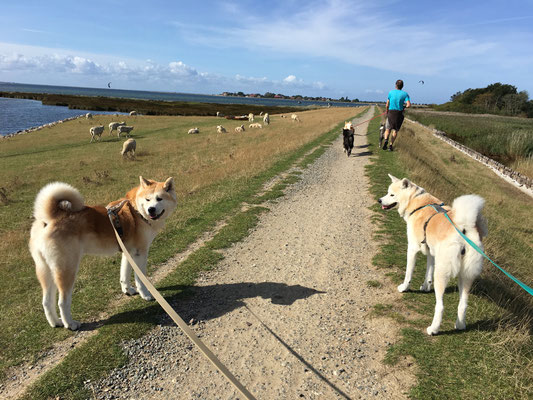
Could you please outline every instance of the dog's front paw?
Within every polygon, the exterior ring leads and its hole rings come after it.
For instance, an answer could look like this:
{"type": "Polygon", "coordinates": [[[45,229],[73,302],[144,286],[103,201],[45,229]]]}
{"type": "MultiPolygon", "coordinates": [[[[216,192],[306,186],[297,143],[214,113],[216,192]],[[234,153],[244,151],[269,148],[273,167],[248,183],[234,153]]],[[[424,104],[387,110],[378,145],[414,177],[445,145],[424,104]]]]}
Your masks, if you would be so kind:
{"type": "Polygon", "coordinates": [[[78,321],[73,320],[68,323],[61,323],[64,328],[66,328],[72,331],[74,331],[78,330],[81,325],[82,324],[78,321]]]}
{"type": "Polygon", "coordinates": [[[426,330],[428,335],[430,335],[430,336],[438,334],[439,330],[438,328],[434,328],[431,326],[429,326],[426,330]]]}
{"type": "Polygon", "coordinates": [[[404,284],[399,285],[397,288],[399,292],[404,292],[408,290],[409,288],[409,284],[402,283],[404,284]]]}
{"type": "Polygon", "coordinates": [[[136,295],[138,293],[136,289],[134,287],[128,286],[130,287],[122,287],[122,292],[127,295],[130,296],[136,295]]]}
{"type": "Polygon", "coordinates": [[[153,301],[154,299],[152,295],[147,291],[139,291],[140,296],[145,300],[148,301],[153,301]]]}
{"type": "Polygon", "coordinates": [[[460,322],[462,321],[457,320],[455,324],[455,329],[458,330],[465,330],[466,328],[466,323],[464,322],[460,322]]]}
{"type": "Polygon", "coordinates": [[[424,282],[422,286],[420,288],[421,291],[426,292],[430,292],[431,290],[431,283],[429,282],[424,282]]]}

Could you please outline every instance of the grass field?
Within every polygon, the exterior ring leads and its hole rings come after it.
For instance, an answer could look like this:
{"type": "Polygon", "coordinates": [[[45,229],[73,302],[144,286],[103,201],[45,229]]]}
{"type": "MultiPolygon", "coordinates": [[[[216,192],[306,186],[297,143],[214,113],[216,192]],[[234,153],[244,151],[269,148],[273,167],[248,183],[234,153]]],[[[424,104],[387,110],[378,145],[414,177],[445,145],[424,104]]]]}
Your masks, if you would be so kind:
{"type": "Polygon", "coordinates": [[[407,116],[423,124],[446,132],[449,137],[532,178],[533,178],[533,119],[488,115],[417,111],[412,110],[407,116]]]}
{"type": "MultiPolygon", "coordinates": [[[[489,263],[485,261],[483,273],[474,285],[467,312],[467,331],[455,332],[454,325],[458,302],[457,283],[453,280],[448,285],[444,299],[445,309],[441,333],[434,337],[428,337],[424,329],[431,323],[435,302],[434,293],[422,293],[414,289],[402,295],[402,301],[395,304],[377,304],[374,310],[375,315],[387,315],[402,325],[402,339],[389,349],[387,362],[395,363],[411,357],[417,365],[418,382],[409,395],[416,399],[530,399],[533,392],[533,299],[489,263]]],[[[376,199],[384,195],[390,182],[387,172],[399,177],[407,177],[448,204],[460,194],[476,193],[487,199],[484,213],[489,223],[489,235],[484,242],[487,254],[501,266],[531,286],[533,279],[533,263],[531,198],[506,183],[484,167],[432,136],[429,131],[413,124],[404,123],[393,153],[377,150],[379,120],[370,124],[370,149],[375,149],[374,163],[367,169],[372,182],[372,192],[376,199]]],[[[376,237],[382,244],[374,262],[386,271],[392,282],[386,282],[394,288],[404,280],[407,244],[405,223],[395,210],[384,212],[376,203],[374,219],[379,226],[376,237]]],[[[418,288],[424,280],[425,256],[419,254],[411,288],[418,288]]]]}
{"type": "MultiPolygon", "coordinates": [[[[137,157],[134,161],[124,160],[119,154],[123,141],[104,133],[101,143],[90,143],[89,127],[98,124],[107,125],[114,116],[95,116],[93,120],[78,119],[30,134],[17,136],[0,142],[0,157],[3,167],[0,173],[0,181],[5,189],[6,200],[0,207],[0,233],[3,239],[1,243],[0,279],[9,293],[1,298],[0,367],[3,380],[6,368],[23,363],[32,364],[50,345],[76,334],[63,329],[52,329],[46,323],[41,305],[41,291],[35,276],[33,263],[27,248],[33,201],[38,190],[52,180],[64,181],[80,189],[88,204],[105,204],[124,195],[129,188],[138,185],[138,175],[160,180],[172,175],[176,183],[179,205],[150,250],[149,271],[176,253],[183,250],[204,232],[214,227],[217,222],[238,211],[243,201],[253,203],[255,195],[267,180],[288,168],[294,161],[326,140],[331,140],[338,132],[339,124],[363,109],[335,109],[300,112],[301,123],[294,123],[289,119],[272,116],[270,126],[236,135],[232,130],[242,122],[206,117],[127,117],[127,124],[135,126],[133,136],[137,142],[137,157]],[[228,134],[216,134],[216,125],[222,124],[228,129],[228,134]],[[188,135],[187,130],[195,125],[199,127],[200,135],[188,135]]],[[[94,350],[92,358],[81,357],[94,367],[92,374],[118,364],[124,358],[115,342],[122,337],[129,337],[141,334],[154,325],[157,313],[153,304],[134,299],[121,308],[117,315],[105,320],[98,319],[102,312],[110,312],[109,305],[121,297],[118,276],[120,259],[119,255],[110,258],[84,257],[76,283],[72,306],[74,318],[104,332],[88,344],[103,353],[94,350]],[[137,317],[132,319],[132,309],[137,317]]],[[[204,249],[173,274],[171,287],[184,287],[193,283],[196,270],[207,267],[217,261],[216,255],[204,249]]],[[[57,392],[52,384],[44,398],[57,392]]],[[[177,289],[167,294],[179,293],[183,289],[177,289]]]]}

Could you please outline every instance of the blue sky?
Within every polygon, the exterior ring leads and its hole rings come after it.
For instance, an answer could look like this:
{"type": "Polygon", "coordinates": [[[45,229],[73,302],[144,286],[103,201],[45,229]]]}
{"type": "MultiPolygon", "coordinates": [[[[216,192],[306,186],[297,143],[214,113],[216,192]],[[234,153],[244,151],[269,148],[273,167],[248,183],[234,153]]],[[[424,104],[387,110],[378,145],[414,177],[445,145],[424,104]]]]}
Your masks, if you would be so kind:
{"type": "Polygon", "coordinates": [[[93,87],[105,87],[110,80],[114,88],[215,94],[223,91],[264,92],[373,100],[384,99],[399,77],[415,103],[445,103],[454,92],[498,82],[511,84],[533,95],[533,0],[511,1],[452,1],[440,2],[418,1],[299,1],[291,0],[269,1],[117,1],[29,1],[2,1],[0,17],[0,81],[93,87]]]}

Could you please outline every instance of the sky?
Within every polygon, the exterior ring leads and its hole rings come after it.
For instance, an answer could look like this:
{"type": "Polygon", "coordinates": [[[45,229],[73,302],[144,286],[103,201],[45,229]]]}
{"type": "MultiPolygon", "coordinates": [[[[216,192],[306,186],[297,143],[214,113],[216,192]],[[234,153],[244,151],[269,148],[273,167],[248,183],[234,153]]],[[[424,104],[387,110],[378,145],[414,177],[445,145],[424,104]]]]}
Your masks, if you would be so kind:
{"type": "Polygon", "coordinates": [[[402,79],[413,103],[444,103],[453,93],[498,82],[510,84],[533,95],[533,0],[483,1],[407,1],[279,0],[267,1],[230,0],[208,1],[118,0],[66,1],[0,0],[0,81],[24,83],[107,88],[108,81],[115,89],[125,89],[214,94],[225,92],[274,93],[368,100],[385,100],[397,79],[402,79]]]}

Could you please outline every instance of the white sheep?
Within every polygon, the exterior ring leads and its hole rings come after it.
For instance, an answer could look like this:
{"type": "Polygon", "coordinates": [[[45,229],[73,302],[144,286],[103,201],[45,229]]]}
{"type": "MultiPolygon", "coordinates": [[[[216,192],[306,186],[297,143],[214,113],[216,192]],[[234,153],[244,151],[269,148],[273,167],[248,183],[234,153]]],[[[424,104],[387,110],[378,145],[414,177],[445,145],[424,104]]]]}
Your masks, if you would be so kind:
{"type": "Polygon", "coordinates": [[[91,139],[90,142],[91,143],[95,137],[99,139],[97,140],[100,140],[101,136],[104,131],[104,126],[102,125],[100,126],[94,126],[90,128],[91,139]]]}
{"type": "Polygon", "coordinates": [[[301,122],[297,114],[292,114],[291,117],[292,121],[295,122],[301,122]]]}
{"type": "Polygon", "coordinates": [[[225,133],[227,132],[225,128],[221,125],[220,125],[218,126],[217,127],[217,133],[225,133]]]}
{"type": "Polygon", "coordinates": [[[188,130],[188,134],[198,134],[199,132],[199,128],[197,127],[193,128],[192,128],[188,130]]]}
{"type": "Polygon", "coordinates": [[[235,128],[235,132],[237,133],[244,132],[245,130],[245,129],[244,125],[242,125],[240,126],[235,128]]]}
{"type": "Polygon", "coordinates": [[[254,115],[253,113],[249,113],[248,117],[248,121],[251,122],[255,121],[254,120],[254,115]]]}
{"type": "Polygon", "coordinates": [[[134,128],[135,127],[131,126],[122,125],[117,127],[117,137],[120,137],[121,133],[126,133],[126,137],[130,137],[130,133],[134,128]]]}
{"type": "Polygon", "coordinates": [[[267,113],[265,113],[263,119],[263,121],[265,125],[269,125],[270,121],[269,114],[267,113]]]}
{"type": "Polygon", "coordinates": [[[137,115],[137,111],[132,111],[128,114],[131,116],[133,116],[137,115]]]}
{"type": "Polygon", "coordinates": [[[218,117],[222,117],[223,116],[218,110],[216,113],[217,118],[218,117]]]}
{"type": "Polygon", "coordinates": [[[130,156],[130,154],[133,158],[135,156],[136,146],[136,142],[135,140],[130,138],[125,141],[122,148],[121,154],[123,157],[130,156]]]}
{"type": "Polygon", "coordinates": [[[88,113],[85,115],[86,119],[92,119],[93,115],[90,113],[88,113]]]}
{"type": "Polygon", "coordinates": [[[264,112],[262,110],[259,115],[262,116],[263,116],[264,112]]]}
{"type": "Polygon", "coordinates": [[[262,125],[259,123],[253,123],[249,125],[249,128],[257,128],[262,129],[262,125]]]}
{"type": "Polygon", "coordinates": [[[109,125],[109,135],[111,135],[114,130],[118,130],[116,129],[120,126],[126,125],[126,122],[111,122],[109,125]]]}

